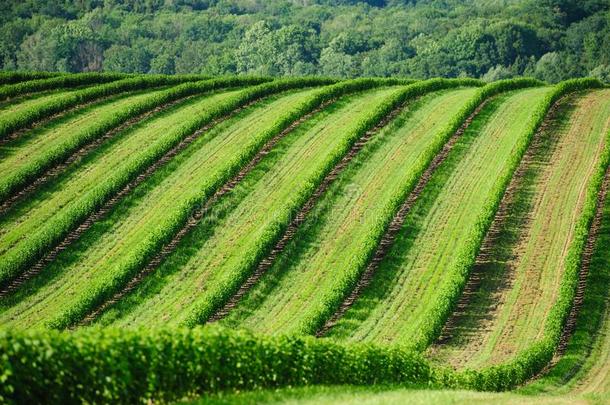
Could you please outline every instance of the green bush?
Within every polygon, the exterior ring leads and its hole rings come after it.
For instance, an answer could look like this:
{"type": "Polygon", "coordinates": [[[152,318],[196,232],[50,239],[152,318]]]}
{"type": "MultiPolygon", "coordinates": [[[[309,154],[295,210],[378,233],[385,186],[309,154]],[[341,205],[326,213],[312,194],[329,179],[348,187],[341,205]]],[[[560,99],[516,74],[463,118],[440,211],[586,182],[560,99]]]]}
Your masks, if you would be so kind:
{"type": "Polygon", "coordinates": [[[341,384],[426,383],[430,380],[431,369],[420,355],[395,349],[365,345],[341,345],[308,337],[256,337],[245,332],[236,332],[216,327],[149,331],[141,330],[93,329],[81,330],[73,333],[52,331],[0,332],[0,401],[22,403],[70,404],[75,403],[145,403],[153,400],[163,402],[179,399],[184,396],[229,389],[246,389],[317,384],[341,384]]]}

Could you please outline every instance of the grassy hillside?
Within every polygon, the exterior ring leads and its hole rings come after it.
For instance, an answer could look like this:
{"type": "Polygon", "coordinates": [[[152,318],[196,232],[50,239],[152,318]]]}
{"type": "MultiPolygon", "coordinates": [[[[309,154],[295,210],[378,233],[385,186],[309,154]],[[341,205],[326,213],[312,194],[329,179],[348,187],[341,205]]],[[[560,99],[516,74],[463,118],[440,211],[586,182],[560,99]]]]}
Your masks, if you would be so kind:
{"type": "Polygon", "coordinates": [[[193,400],[214,403],[414,402],[583,403],[608,400],[608,282],[610,226],[610,91],[595,79],[576,79],[552,85],[532,79],[511,79],[488,84],[472,79],[358,79],[176,76],[68,75],[32,74],[5,78],[6,99],[0,106],[0,122],[5,123],[0,149],[0,401],[20,403],[128,402],[193,400]]]}

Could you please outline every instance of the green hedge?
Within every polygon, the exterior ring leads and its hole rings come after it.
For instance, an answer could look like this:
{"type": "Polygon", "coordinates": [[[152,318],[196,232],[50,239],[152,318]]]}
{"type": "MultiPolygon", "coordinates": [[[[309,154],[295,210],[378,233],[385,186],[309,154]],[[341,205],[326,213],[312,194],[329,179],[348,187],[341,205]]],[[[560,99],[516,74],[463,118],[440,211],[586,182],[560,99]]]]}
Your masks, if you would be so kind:
{"type": "MultiPolygon", "coordinates": [[[[73,75],[65,75],[49,79],[30,81],[13,85],[0,87],[0,99],[13,95],[42,90],[88,84],[99,84],[95,86],[73,91],[58,99],[53,100],[20,113],[11,115],[0,119],[0,140],[15,131],[32,124],[42,119],[78,105],[104,97],[128,91],[139,90],[157,86],[178,84],[186,82],[201,81],[197,75],[178,76],[158,75],[144,75],[125,77],[121,74],[75,74],[73,75]]],[[[251,77],[242,80],[263,82],[271,79],[251,77]]],[[[230,77],[225,80],[235,80],[230,77]]]]}
{"type": "Polygon", "coordinates": [[[0,74],[0,85],[13,84],[26,81],[32,80],[45,79],[55,77],[66,74],[67,73],[55,72],[39,72],[17,71],[2,71],[0,74]]]}
{"type": "MultiPolygon", "coordinates": [[[[279,80],[270,82],[251,87],[233,96],[206,113],[192,118],[179,127],[175,128],[165,141],[156,143],[124,165],[121,170],[116,169],[109,174],[105,181],[98,184],[95,188],[88,191],[87,198],[81,199],[80,204],[72,204],[46,223],[34,234],[30,235],[19,246],[7,252],[0,264],[0,286],[5,285],[17,276],[26,268],[34,263],[47,252],[50,248],[58,243],[73,229],[90,215],[98,209],[110,198],[146,168],[157,160],[186,137],[207,124],[254,100],[282,91],[319,84],[330,79],[304,78],[279,80]]],[[[192,92],[243,84],[245,80],[252,80],[253,83],[261,79],[245,79],[237,77],[233,77],[198,83],[192,92]]]]}
{"type": "MultiPolygon", "coordinates": [[[[86,144],[102,136],[107,132],[131,119],[149,111],[161,105],[189,96],[225,87],[259,84],[267,79],[251,77],[230,77],[218,79],[184,83],[151,96],[128,109],[117,111],[113,117],[105,121],[96,122],[95,127],[81,131],[68,143],[57,144],[54,149],[35,159],[31,159],[21,166],[18,171],[11,175],[0,178],[0,201],[4,200],[12,194],[22,188],[39,175],[54,165],[64,160],[77,150],[86,144]]],[[[131,87],[135,88],[139,87],[144,88],[155,84],[157,79],[136,78],[110,84],[103,87],[110,87],[109,91],[131,87]]],[[[96,92],[102,91],[104,89],[97,89],[96,92]]],[[[320,81],[325,83],[324,79],[320,81]]]]}
{"type": "Polygon", "coordinates": [[[336,384],[427,383],[430,379],[431,369],[419,354],[386,348],[364,345],[341,345],[308,337],[256,337],[244,332],[236,332],[213,327],[150,331],[135,331],[111,329],[87,329],[72,333],[48,331],[20,332],[0,332],[0,402],[60,404],[81,403],[139,403],[176,400],[184,396],[229,389],[246,389],[319,384],[336,384]]]}
{"type": "MultiPolygon", "coordinates": [[[[220,187],[238,172],[256,153],[266,141],[282,131],[302,116],[313,110],[325,102],[346,94],[390,83],[395,83],[395,80],[371,79],[359,79],[343,82],[322,88],[305,101],[290,114],[280,117],[275,126],[269,129],[258,144],[248,150],[244,150],[237,160],[221,175],[210,179],[206,188],[201,190],[194,190],[192,196],[183,203],[169,216],[161,223],[156,226],[157,231],[151,234],[147,239],[142,241],[132,253],[122,258],[121,262],[114,266],[108,277],[102,285],[90,285],[80,298],[76,300],[75,304],[59,314],[49,323],[50,327],[62,329],[69,326],[81,320],[86,314],[116,293],[143,267],[164,244],[168,243],[189,219],[194,208],[200,206],[202,201],[206,200],[220,187]]],[[[261,85],[227,103],[226,113],[249,101],[265,95],[292,88],[321,84],[320,79],[288,79],[261,85]]]]}

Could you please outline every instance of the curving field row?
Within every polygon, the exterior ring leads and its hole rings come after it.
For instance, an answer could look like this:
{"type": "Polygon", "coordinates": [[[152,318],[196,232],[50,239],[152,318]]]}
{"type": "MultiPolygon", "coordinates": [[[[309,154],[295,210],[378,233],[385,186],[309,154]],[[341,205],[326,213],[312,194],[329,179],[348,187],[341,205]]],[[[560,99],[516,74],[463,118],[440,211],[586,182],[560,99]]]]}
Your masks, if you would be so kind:
{"type": "Polygon", "coordinates": [[[531,158],[524,162],[523,178],[512,191],[512,195],[521,197],[508,206],[506,215],[496,232],[502,236],[493,243],[494,249],[486,254],[484,267],[480,271],[480,285],[478,297],[466,307],[456,325],[457,331],[450,341],[438,345],[436,357],[462,367],[479,367],[505,361],[532,344],[544,329],[548,311],[554,306],[566,265],[567,254],[572,243],[578,218],[582,215],[586,192],[610,140],[607,135],[610,130],[610,90],[598,90],[564,100],[555,114],[557,118],[538,135],[540,144],[531,158]]]}
{"type": "Polygon", "coordinates": [[[224,323],[233,326],[243,326],[258,332],[269,333],[313,333],[332,308],[332,304],[345,295],[344,289],[357,277],[389,220],[395,211],[396,202],[412,189],[419,174],[446,139],[453,118],[473,96],[477,90],[467,88],[428,95],[406,107],[404,112],[367,145],[324,196],[294,239],[260,283],[224,323]],[[430,115],[442,117],[436,120],[429,120],[430,115]]]}
{"type": "Polygon", "coordinates": [[[271,243],[277,238],[290,215],[299,207],[333,164],[366,128],[363,123],[371,120],[369,111],[374,111],[396,93],[401,91],[400,87],[390,87],[348,97],[338,101],[297,128],[278,144],[266,158],[227,196],[229,201],[219,200],[218,208],[213,207],[208,216],[212,224],[207,221],[202,222],[202,228],[195,231],[206,236],[195,239],[197,249],[187,241],[179,251],[160,270],[158,279],[165,275],[164,280],[156,280],[157,293],[126,312],[114,322],[119,325],[160,323],[181,324],[194,324],[206,320],[226,297],[226,292],[234,290],[245,277],[271,243]],[[175,258],[186,261],[176,270],[175,258]],[[192,252],[185,253],[185,247],[192,252]]]}
{"type": "Polygon", "coordinates": [[[492,101],[484,108],[459,140],[447,159],[433,176],[408,215],[395,244],[379,267],[378,275],[354,306],[330,333],[330,337],[358,341],[391,342],[421,348],[427,346],[434,331],[433,320],[446,297],[442,295],[455,278],[461,276],[470,257],[475,253],[470,250],[477,245],[476,236],[493,207],[488,202],[497,194],[503,192],[502,183],[512,175],[510,156],[516,156],[527,141],[531,124],[530,111],[536,108],[551,90],[547,88],[535,88],[502,95],[492,101]]]}
{"type": "MultiPolygon", "coordinates": [[[[537,402],[604,401],[609,397],[608,244],[610,165],[610,91],[594,79],[577,79],[550,86],[532,79],[514,79],[487,84],[472,79],[433,80],[292,78],[106,75],[50,75],[34,73],[0,75],[0,204],[0,402],[155,402],[226,390],[326,384],[392,384],[503,391],[523,385],[517,393],[502,395],[461,393],[450,396],[457,401],[537,402]]],[[[427,393],[390,388],[352,396],[352,388],[236,395],[234,399],[368,401],[444,400],[446,392],[427,393]]]]}

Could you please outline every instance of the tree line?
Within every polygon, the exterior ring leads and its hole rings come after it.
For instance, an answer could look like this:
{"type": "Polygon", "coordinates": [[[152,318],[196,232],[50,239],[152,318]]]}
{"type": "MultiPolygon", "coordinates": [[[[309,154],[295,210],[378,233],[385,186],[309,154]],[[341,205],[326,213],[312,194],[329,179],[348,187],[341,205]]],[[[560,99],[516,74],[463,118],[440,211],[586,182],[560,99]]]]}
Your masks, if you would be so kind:
{"type": "Polygon", "coordinates": [[[0,68],[4,70],[34,70],[75,72],[104,71],[172,74],[179,73],[223,74],[242,73],[287,76],[319,74],[340,77],[376,76],[441,77],[477,77],[492,81],[524,74],[554,83],[572,77],[593,76],[610,81],[610,2],[603,0],[366,0],[37,0],[9,0],[0,4],[0,68]]]}

